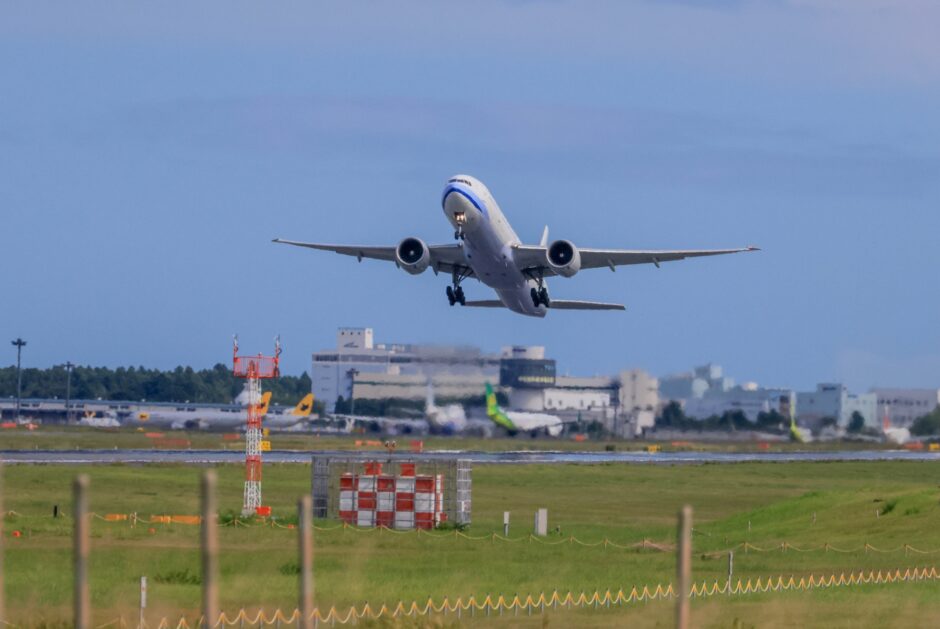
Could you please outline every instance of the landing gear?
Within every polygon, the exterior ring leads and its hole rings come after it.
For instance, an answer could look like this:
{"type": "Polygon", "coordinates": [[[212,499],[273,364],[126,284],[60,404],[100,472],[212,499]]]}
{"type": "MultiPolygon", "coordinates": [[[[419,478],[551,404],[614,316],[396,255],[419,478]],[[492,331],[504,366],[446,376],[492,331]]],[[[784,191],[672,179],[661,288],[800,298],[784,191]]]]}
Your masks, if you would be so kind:
{"type": "Polygon", "coordinates": [[[458,286],[455,288],[448,286],[446,288],[446,294],[450,305],[453,306],[457,303],[465,306],[466,300],[462,287],[458,286]]]}
{"type": "Polygon", "coordinates": [[[446,293],[449,304],[453,306],[457,303],[464,306],[466,303],[465,293],[460,285],[463,280],[471,274],[468,269],[455,269],[452,274],[452,285],[446,288],[446,293]]]}
{"type": "Polygon", "coordinates": [[[542,286],[541,288],[531,288],[530,292],[531,298],[535,307],[543,304],[547,309],[551,305],[549,296],[546,287],[542,286]]]}
{"type": "Polygon", "coordinates": [[[537,276],[532,278],[537,282],[537,287],[532,287],[530,291],[531,298],[536,309],[539,305],[543,305],[548,309],[551,305],[551,304],[547,288],[544,284],[544,279],[540,272],[537,276]]]}

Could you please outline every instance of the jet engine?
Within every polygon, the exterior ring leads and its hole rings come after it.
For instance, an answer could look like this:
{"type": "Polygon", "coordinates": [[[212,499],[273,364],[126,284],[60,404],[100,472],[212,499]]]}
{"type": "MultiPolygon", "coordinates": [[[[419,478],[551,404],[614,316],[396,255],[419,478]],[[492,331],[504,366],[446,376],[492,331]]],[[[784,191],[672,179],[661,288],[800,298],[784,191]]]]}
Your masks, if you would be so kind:
{"type": "Polygon", "coordinates": [[[550,244],[546,252],[547,261],[549,266],[555,274],[565,277],[570,277],[576,274],[581,268],[581,259],[579,251],[570,241],[564,240],[556,240],[550,244]]]}
{"type": "Polygon", "coordinates": [[[396,248],[396,261],[398,265],[408,273],[414,275],[420,274],[426,270],[430,263],[430,251],[423,241],[414,237],[409,237],[402,240],[396,248]]]}

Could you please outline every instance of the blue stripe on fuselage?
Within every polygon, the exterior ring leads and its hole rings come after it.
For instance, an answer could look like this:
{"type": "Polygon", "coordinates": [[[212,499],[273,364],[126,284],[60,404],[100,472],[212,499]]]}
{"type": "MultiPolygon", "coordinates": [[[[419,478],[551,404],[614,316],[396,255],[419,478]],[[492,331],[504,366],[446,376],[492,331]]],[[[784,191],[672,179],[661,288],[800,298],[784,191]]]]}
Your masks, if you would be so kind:
{"type": "Polygon", "coordinates": [[[459,187],[452,184],[446,187],[442,197],[442,208],[446,202],[447,197],[452,193],[455,192],[467,198],[483,215],[488,217],[488,214],[485,203],[469,190],[463,187],[459,187]]]}

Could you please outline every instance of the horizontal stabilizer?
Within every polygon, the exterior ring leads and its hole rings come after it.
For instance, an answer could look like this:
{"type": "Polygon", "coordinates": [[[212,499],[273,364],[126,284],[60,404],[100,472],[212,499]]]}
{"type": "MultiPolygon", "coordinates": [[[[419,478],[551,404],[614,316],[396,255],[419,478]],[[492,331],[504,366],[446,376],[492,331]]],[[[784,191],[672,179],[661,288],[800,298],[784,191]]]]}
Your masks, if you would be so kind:
{"type": "MultiPolygon", "coordinates": [[[[621,304],[571,300],[552,300],[549,310],[625,310],[625,306],[621,304]]],[[[505,307],[501,301],[497,300],[479,300],[477,301],[467,301],[464,305],[468,307],[495,308],[500,308],[505,307]]]]}
{"type": "Polygon", "coordinates": [[[506,306],[499,300],[477,300],[475,301],[467,301],[462,305],[469,307],[492,308],[501,308],[506,306]]]}
{"type": "Polygon", "coordinates": [[[550,310],[618,310],[622,311],[625,310],[625,306],[621,304],[599,302],[568,300],[552,300],[550,310]]]}

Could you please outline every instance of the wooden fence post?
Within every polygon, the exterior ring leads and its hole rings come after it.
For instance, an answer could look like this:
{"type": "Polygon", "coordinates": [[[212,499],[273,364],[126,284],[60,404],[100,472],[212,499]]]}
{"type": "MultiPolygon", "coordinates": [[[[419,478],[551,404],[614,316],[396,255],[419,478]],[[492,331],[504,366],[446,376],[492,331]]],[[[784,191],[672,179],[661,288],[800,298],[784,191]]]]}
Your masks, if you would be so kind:
{"type": "Polygon", "coordinates": [[[73,484],[73,546],[74,568],[73,622],[76,629],[88,629],[90,625],[90,602],[88,578],[88,558],[90,546],[89,537],[88,500],[89,477],[85,474],[81,474],[75,477],[73,484]]]}
{"type": "Polygon", "coordinates": [[[691,547],[692,507],[686,504],[680,511],[679,517],[677,553],[677,606],[676,625],[678,629],[689,629],[689,605],[691,581],[691,547]]]}
{"type": "Polygon", "coordinates": [[[301,619],[299,626],[308,629],[313,629],[313,595],[314,589],[313,566],[313,556],[312,521],[313,513],[311,496],[307,494],[302,496],[298,502],[298,529],[300,577],[299,582],[299,608],[301,619]]]}
{"type": "Polygon", "coordinates": [[[201,528],[202,582],[202,608],[205,626],[209,628],[215,627],[219,619],[217,571],[217,557],[218,547],[216,505],[216,474],[213,469],[204,470],[201,483],[201,505],[202,509],[201,528]]]}

